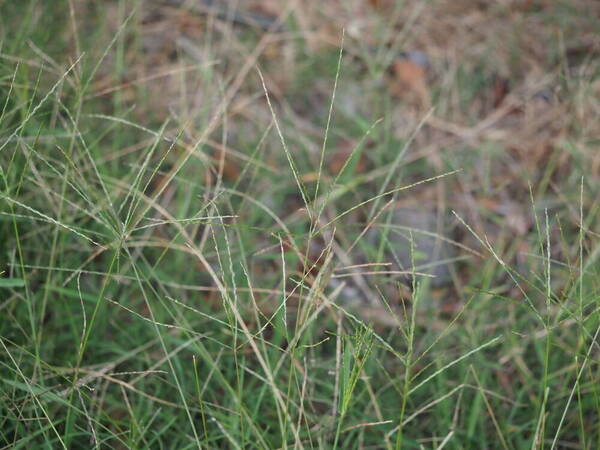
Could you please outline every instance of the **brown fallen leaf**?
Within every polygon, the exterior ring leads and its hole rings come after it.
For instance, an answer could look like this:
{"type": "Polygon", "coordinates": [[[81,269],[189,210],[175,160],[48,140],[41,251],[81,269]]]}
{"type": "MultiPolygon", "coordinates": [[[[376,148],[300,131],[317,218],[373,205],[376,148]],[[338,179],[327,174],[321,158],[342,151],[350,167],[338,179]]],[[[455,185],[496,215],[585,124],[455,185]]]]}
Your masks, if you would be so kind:
{"type": "MultiPolygon", "coordinates": [[[[344,166],[352,154],[352,150],[339,150],[332,154],[328,162],[330,172],[337,175],[344,167],[344,166]]],[[[359,174],[364,173],[367,169],[367,158],[362,154],[354,156],[359,158],[354,165],[353,169],[353,173],[359,174]]],[[[352,166],[352,162],[349,162],[347,169],[352,166]]]]}
{"type": "Polygon", "coordinates": [[[389,87],[391,93],[400,97],[404,97],[408,100],[415,99],[420,103],[422,107],[427,107],[430,102],[429,91],[426,80],[426,70],[425,66],[406,58],[402,58],[395,61],[393,65],[393,75],[390,80],[389,87]]]}
{"type": "Polygon", "coordinates": [[[284,6],[280,1],[276,0],[261,0],[257,1],[255,0],[253,1],[248,1],[247,6],[248,10],[253,12],[262,14],[269,17],[274,21],[278,17],[284,12],[284,6]]]}
{"type": "MultiPolygon", "coordinates": [[[[315,276],[319,272],[326,257],[327,250],[325,244],[322,240],[311,240],[308,247],[304,249],[305,260],[299,261],[297,267],[298,272],[304,275],[307,274],[315,276]]],[[[310,284],[310,279],[306,281],[310,284]]]]}
{"type": "Polygon", "coordinates": [[[375,8],[379,8],[381,7],[383,3],[387,3],[385,1],[381,0],[368,0],[369,5],[375,8]]]}
{"type": "Polygon", "coordinates": [[[509,370],[503,369],[499,369],[495,371],[498,382],[502,387],[509,398],[514,398],[514,393],[512,375],[509,370]]]}
{"type": "Polygon", "coordinates": [[[375,10],[383,14],[393,11],[396,4],[395,0],[368,0],[369,6],[375,10]]]}
{"type": "Polygon", "coordinates": [[[225,180],[230,181],[234,181],[238,179],[242,171],[240,166],[227,151],[225,147],[220,146],[215,152],[213,157],[213,161],[214,167],[216,171],[220,171],[222,166],[222,175],[225,180]]]}
{"type": "Polygon", "coordinates": [[[497,76],[494,81],[492,88],[492,105],[494,109],[498,108],[503,102],[510,90],[509,80],[503,77],[497,76]]]}

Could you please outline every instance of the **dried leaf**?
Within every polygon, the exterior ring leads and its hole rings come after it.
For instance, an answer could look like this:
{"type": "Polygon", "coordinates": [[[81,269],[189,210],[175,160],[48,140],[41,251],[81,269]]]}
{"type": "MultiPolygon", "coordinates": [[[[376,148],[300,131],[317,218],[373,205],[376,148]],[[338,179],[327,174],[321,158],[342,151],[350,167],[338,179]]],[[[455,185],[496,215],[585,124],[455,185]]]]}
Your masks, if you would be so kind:
{"type": "Polygon", "coordinates": [[[503,102],[509,92],[509,80],[503,77],[496,77],[493,84],[492,89],[492,103],[494,109],[498,108],[503,102]]]}
{"type": "Polygon", "coordinates": [[[281,2],[277,0],[262,0],[256,1],[248,2],[248,10],[249,10],[255,13],[259,13],[270,17],[273,21],[282,14],[284,10],[284,8],[281,2]]]}
{"type": "Polygon", "coordinates": [[[223,164],[222,169],[223,179],[230,181],[234,181],[238,179],[241,173],[241,169],[239,164],[234,160],[232,156],[228,154],[225,148],[221,147],[216,153],[214,160],[215,160],[215,165],[217,170],[220,170],[220,165],[223,164]]]}
{"type": "MultiPolygon", "coordinates": [[[[334,153],[329,160],[329,169],[332,174],[338,174],[344,167],[344,166],[352,154],[352,150],[341,150],[334,153]]],[[[358,155],[358,154],[353,157],[357,158],[357,162],[349,161],[346,170],[349,174],[351,168],[353,173],[364,173],[367,169],[367,161],[366,157],[362,154],[358,155]]]]}
{"type": "Polygon", "coordinates": [[[393,95],[397,95],[403,97],[415,97],[425,108],[429,103],[429,92],[426,80],[426,67],[410,59],[403,58],[395,61],[393,65],[393,77],[390,83],[390,90],[393,95]]]}
{"type": "Polygon", "coordinates": [[[513,383],[509,374],[507,370],[501,369],[495,371],[496,377],[499,383],[510,398],[514,397],[513,383]]]}

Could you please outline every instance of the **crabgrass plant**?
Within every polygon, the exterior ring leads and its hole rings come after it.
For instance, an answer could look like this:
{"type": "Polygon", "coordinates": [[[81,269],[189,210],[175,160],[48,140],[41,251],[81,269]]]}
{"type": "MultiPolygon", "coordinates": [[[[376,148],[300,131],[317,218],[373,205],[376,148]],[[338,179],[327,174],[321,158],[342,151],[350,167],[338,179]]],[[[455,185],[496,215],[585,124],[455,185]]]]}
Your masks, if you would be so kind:
{"type": "MultiPolygon", "coordinates": [[[[336,94],[348,64],[340,48],[330,55],[329,104],[318,137],[306,137],[256,64],[267,43],[260,39],[239,50],[243,62],[231,77],[219,72],[218,52],[206,51],[216,59],[178,67],[172,74],[185,92],[204,92],[199,107],[174,109],[159,121],[144,104],[151,93],[144,82],[126,81],[128,47],[139,45],[142,24],[139,10],[128,11],[126,2],[118,2],[119,25],[109,39],[101,40],[102,16],[91,22],[87,36],[73,1],[56,8],[48,2],[3,3],[0,67],[0,448],[570,448],[597,448],[600,442],[599,341],[599,265],[597,185],[583,164],[574,164],[560,197],[548,204],[538,185],[531,186],[528,209],[536,221],[524,238],[529,250],[523,255],[506,234],[487,236],[459,209],[453,214],[465,238],[476,244],[458,263],[453,288],[440,291],[419,268],[412,230],[406,243],[414,264],[401,275],[384,272],[381,248],[365,239],[367,227],[386,222],[390,201],[409,198],[421,187],[468,177],[472,162],[452,157],[437,168],[404,164],[405,150],[363,173],[354,170],[368,140],[382,142],[373,161],[382,161],[390,143],[391,117],[352,123],[359,136],[336,176],[328,173],[327,155],[336,138],[336,94]],[[239,98],[243,92],[262,107],[263,119],[241,124],[239,98]],[[231,133],[241,134],[234,177],[226,151],[231,133]],[[347,288],[355,281],[358,302],[348,302],[347,288]],[[375,258],[352,259],[354,247],[375,258]],[[317,152],[305,150],[310,139],[318,139],[317,152]],[[106,78],[123,82],[107,88],[106,78]],[[361,225],[356,212],[367,216],[361,225]]],[[[381,247],[392,246],[383,236],[381,247]]]]}

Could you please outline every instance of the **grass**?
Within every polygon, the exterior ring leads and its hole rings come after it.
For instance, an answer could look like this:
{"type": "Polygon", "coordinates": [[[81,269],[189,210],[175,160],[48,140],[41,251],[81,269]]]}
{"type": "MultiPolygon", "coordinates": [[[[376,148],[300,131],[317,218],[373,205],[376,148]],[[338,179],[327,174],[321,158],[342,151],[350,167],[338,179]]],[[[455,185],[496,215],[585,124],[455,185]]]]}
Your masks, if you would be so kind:
{"type": "Polygon", "coordinates": [[[529,3],[393,2],[239,2],[237,9],[211,10],[207,2],[45,1],[0,2],[0,448],[597,448],[600,444],[599,340],[600,298],[598,113],[600,104],[597,5],[584,2],[529,3]],[[399,222],[397,207],[427,212],[437,225],[434,230],[399,222]],[[453,249],[446,259],[427,256],[426,236],[453,249]],[[428,58],[425,65],[410,60],[416,49],[428,58]],[[447,280],[431,276],[447,266],[447,280]]]}

